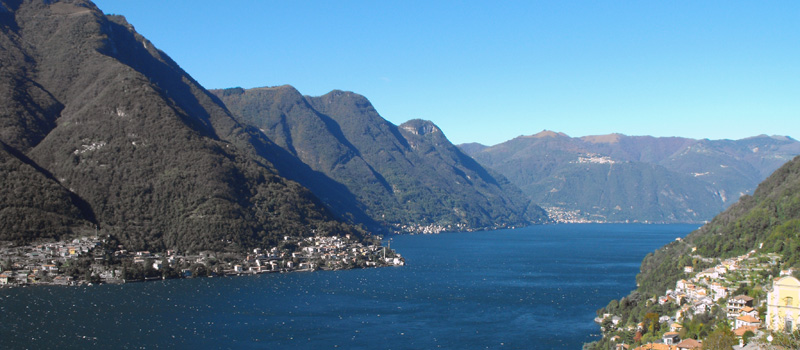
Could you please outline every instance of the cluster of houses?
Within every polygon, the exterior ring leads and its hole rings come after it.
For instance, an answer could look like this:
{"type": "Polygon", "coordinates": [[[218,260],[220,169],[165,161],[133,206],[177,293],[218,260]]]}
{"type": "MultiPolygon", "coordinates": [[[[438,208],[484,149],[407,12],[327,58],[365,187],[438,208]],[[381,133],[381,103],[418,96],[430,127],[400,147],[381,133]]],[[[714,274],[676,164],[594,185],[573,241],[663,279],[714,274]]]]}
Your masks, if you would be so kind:
{"type": "MultiPolygon", "coordinates": [[[[738,286],[739,281],[735,278],[726,278],[729,272],[741,270],[749,271],[753,267],[764,268],[768,266],[759,266],[754,261],[746,268],[740,267],[743,262],[751,260],[755,250],[743,255],[725,260],[715,266],[697,273],[689,280],[682,279],[677,282],[674,290],[668,290],[665,295],[657,299],[660,304],[671,302],[682,305],[675,315],[675,319],[691,318],[695,315],[709,312],[714,304],[723,299],[726,305],[726,316],[732,322],[734,334],[741,339],[745,333],[749,331],[755,334],[761,325],[758,312],[753,306],[754,298],[744,295],[730,296],[730,286],[738,286]]],[[[684,267],[684,272],[689,273],[695,272],[691,266],[684,267]]]]}
{"type": "Polygon", "coordinates": [[[95,236],[78,238],[68,241],[45,243],[29,246],[14,247],[9,244],[0,248],[0,261],[3,265],[0,269],[0,286],[7,285],[22,285],[36,283],[43,283],[67,285],[76,283],[71,276],[64,276],[59,273],[59,267],[65,264],[70,260],[88,254],[101,244],[101,240],[95,236]]]}
{"type": "MultiPolygon", "coordinates": [[[[219,267],[215,273],[234,275],[275,272],[308,271],[320,269],[332,270],[359,267],[398,266],[406,264],[404,258],[389,248],[379,245],[366,245],[347,235],[342,236],[300,238],[284,237],[289,246],[298,247],[295,251],[282,250],[275,247],[268,249],[256,248],[249,254],[220,262],[214,253],[204,252],[194,255],[185,255],[171,249],[163,253],[152,253],[148,251],[129,251],[120,245],[112,252],[102,247],[103,241],[96,237],[84,237],[68,241],[16,247],[6,245],[0,248],[0,286],[16,286],[38,284],[73,285],[90,283],[66,274],[64,267],[69,265],[71,260],[88,256],[93,259],[89,272],[95,281],[107,283],[125,283],[122,266],[110,264],[106,260],[109,254],[117,261],[128,262],[142,270],[159,271],[170,268],[178,271],[178,277],[192,277],[190,266],[202,265],[209,268],[213,265],[219,267]]],[[[158,280],[163,277],[157,273],[158,277],[149,277],[158,280]]]]}
{"type": "Polygon", "coordinates": [[[547,213],[550,220],[556,223],[590,223],[603,222],[603,220],[590,220],[583,217],[580,210],[570,210],[559,207],[543,207],[547,213]]]}
{"type": "MultiPolygon", "coordinates": [[[[756,299],[746,295],[731,295],[731,288],[736,289],[742,283],[752,283],[752,277],[756,271],[768,269],[777,264],[780,257],[774,254],[756,254],[756,249],[744,255],[722,261],[712,267],[696,273],[691,266],[684,267],[684,273],[695,273],[693,277],[677,281],[675,287],[653,301],[663,305],[671,302],[681,307],[672,315],[660,316],[659,322],[670,324],[669,331],[662,335],[660,343],[645,344],[633,350],[656,349],[673,350],[702,349],[702,343],[692,339],[680,339],[679,335],[682,328],[681,321],[710,311],[714,305],[725,306],[725,314],[734,334],[740,341],[739,348],[747,348],[743,341],[748,334],[757,337],[764,334],[764,329],[789,332],[800,329],[800,281],[791,276],[792,270],[781,271],[780,276],[770,281],[766,281],[767,300],[761,300],[759,305],[755,305],[756,299]],[[766,306],[766,315],[760,314],[757,308],[766,306]]],[[[620,343],[615,345],[617,350],[630,350],[629,345],[620,343]]],[[[638,330],[642,331],[644,323],[639,323],[638,330]]],[[[613,315],[604,315],[614,320],[613,315]]],[[[622,320],[616,316],[617,323],[622,320]]],[[[699,260],[703,257],[693,256],[699,260]]]]}
{"type": "Polygon", "coordinates": [[[400,233],[407,232],[411,234],[438,234],[443,232],[462,231],[470,231],[466,224],[460,223],[455,225],[449,225],[445,226],[437,224],[430,224],[426,225],[420,224],[411,224],[395,225],[395,233],[400,233]]]}
{"type": "MultiPolygon", "coordinates": [[[[388,247],[377,245],[365,245],[345,234],[345,236],[307,237],[298,242],[299,250],[291,253],[279,250],[276,246],[267,251],[259,248],[254,249],[252,254],[248,254],[242,263],[234,265],[231,272],[235,274],[249,273],[282,272],[295,270],[308,271],[320,269],[327,270],[334,270],[347,268],[355,266],[360,267],[401,266],[405,264],[405,260],[388,247]]],[[[290,240],[290,236],[283,239],[290,240]]]]}

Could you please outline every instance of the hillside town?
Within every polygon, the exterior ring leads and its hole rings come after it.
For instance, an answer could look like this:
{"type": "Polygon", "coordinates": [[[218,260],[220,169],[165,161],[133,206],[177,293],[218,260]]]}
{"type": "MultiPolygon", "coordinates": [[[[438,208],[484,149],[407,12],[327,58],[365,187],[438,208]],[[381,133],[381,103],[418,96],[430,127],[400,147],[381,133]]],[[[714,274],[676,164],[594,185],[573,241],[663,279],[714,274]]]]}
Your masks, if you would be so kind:
{"type": "Polygon", "coordinates": [[[163,253],[154,253],[147,251],[129,251],[108,237],[88,236],[65,241],[48,242],[25,246],[14,246],[9,243],[0,246],[0,287],[39,285],[88,285],[102,283],[121,283],[174,278],[239,275],[282,272],[345,269],[365,267],[400,266],[405,264],[405,259],[389,247],[380,246],[379,241],[366,245],[349,235],[340,236],[298,238],[285,236],[280,246],[267,249],[255,248],[247,254],[234,254],[203,252],[195,254],[184,254],[175,250],[168,250],[163,253]]]}
{"type": "MultiPolygon", "coordinates": [[[[648,313],[646,320],[637,324],[628,324],[618,315],[605,313],[594,320],[602,326],[603,335],[618,350],[639,350],[650,349],[673,350],[704,349],[700,328],[705,324],[714,324],[725,332],[731,332],[738,343],[726,348],[739,349],[772,349],[771,342],[778,337],[792,337],[800,325],[800,281],[795,277],[800,271],[778,269],[781,258],[778,254],[759,253],[756,249],[740,256],[723,260],[705,258],[698,255],[692,255],[694,260],[711,267],[696,271],[692,265],[683,268],[687,277],[676,282],[674,289],[666,290],[663,295],[645,300],[649,306],[660,306],[659,310],[670,310],[664,314],[648,313]],[[634,348],[631,344],[640,345],[634,348]]],[[[792,348],[780,345],[776,348],[792,348]]]]}

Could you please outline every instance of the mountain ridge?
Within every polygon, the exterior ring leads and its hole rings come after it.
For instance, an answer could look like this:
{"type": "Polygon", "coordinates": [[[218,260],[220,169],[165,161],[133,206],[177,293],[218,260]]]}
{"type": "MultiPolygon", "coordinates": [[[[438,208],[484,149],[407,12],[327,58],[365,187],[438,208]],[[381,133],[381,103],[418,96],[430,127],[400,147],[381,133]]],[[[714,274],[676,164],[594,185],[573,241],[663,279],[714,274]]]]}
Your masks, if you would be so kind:
{"type": "Polygon", "coordinates": [[[280,176],[266,157],[279,148],[255,129],[237,122],[215,96],[209,93],[167,56],[141,35],[121,16],[106,16],[89,1],[76,0],[55,2],[5,1],[0,42],[9,49],[0,52],[0,75],[9,79],[0,80],[0,91],[9,91],[0,98],[0,139],[3,143],[1,177],[14,181],[3,181],[4,192],[27,191],[32,203],[21,203],[17,197],[3,197],[0,206],[5,219],[0,238],[24,242],[37,237],[60,238],[91,229],[116,237],[128,250],[241,251],[253,246],[275,246],[283,237],[353,233],[360,237],[365,231],[337,220],[312,192],[280,176]],[[37,213],[33,218],[52,217],[33,229],[25,229],[27,219],[17,208],[47,208],[47,201],[61,202],[67,212],[37,213]]]}
{"type": "MultiPolygon", "coordinates": [[[[239,119],[259,129],[287,151],[297,156],[312,169],[345,186],[357,198],[358,203],[373,220],[402,231],[437,230],[466,230],[523,225],[544,221],[543,213],[504,179],[500,180],[450,143],[440,128],[431,122],[417,119],[396,126],[382,118],[366,97],[349,91],[335,90],[320,96],[303,96],[290,85],[264,88],[212,90],[239,119]]],[[[314,187],[313,183],[296,179],[308,187],[314,187]]]]}
{"type": "Polygon", "coordinates": [[[546,207],[552,216],[566,220],[610,222],[705,222],[750,191],[771,172],[800,152],[800,143],[789,137],[759,135],[740,140],[699,140],[677,137],[630,136],[621,134],[595,135],[573,138],[561,133],[546,130],[537,134],[519,137],[493,146],[471,145],[461,148],[488,168],[498,171],[519,187],[536,202],[546,207]],[[652,186],[638,190],[642,199],[646,193],[661,193],[663,188],[672,188],[674,195],[665,192],[661,200],[649,204],[634,197],[611,199],[607,193],[624,193],[626,184],[639,182],[643,177],[655,179],[652,186]],[[619,170],[614,179],[606,177],[615,169],[619,170]]]}

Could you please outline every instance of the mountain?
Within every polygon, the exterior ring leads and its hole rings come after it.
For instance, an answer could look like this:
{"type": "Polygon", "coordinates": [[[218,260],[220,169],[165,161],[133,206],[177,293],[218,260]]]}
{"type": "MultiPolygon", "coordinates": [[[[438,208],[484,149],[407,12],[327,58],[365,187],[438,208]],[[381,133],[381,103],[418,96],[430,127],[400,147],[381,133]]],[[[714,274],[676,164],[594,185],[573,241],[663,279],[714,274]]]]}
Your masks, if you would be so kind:
{"type": "Polygon", "coordinates": [[[0,6],[0,107],[0,176],[3,190],[0,199],[0,239],[25,242],[42,237],[58,238],[90,230],[114,236],[129,249],[240,251],[248,247],[276,244],[283,236],[304,236],[316,234],[363,233],[356,228],[338,221],[317,197],[297,183],[281,177],[266,157],[279,148],[257,130],[238,123],[216,97],[209,93],[162,52],[135,31],[122,16],[106,16],[90,1],[1,1],[0,6]]]}
{"type": "Polygon", "coordinates": [[[0,142],[0,200],[0,239],[25,242],[36,239],[70,234],[74,231],[79,232],[91,230],[94,220],[93,213],[81,199],[65,188],[45,170],[39,167],[27,157],[4,143],[0,142]]]}
{"type": "Polygon", "coordinates": [[[555,220],[588,220],[606,222],[636,221],[643,222],[705,222],[744,195],[751,192],[766,176],[800,152],[800,142],[787,137],[765,135],[739,140],[698,140],[674,137],[629,136],[617,134],[573,138],[561,133],[545,131],[534,135],[519,137],[491,147],[461,146],[480,163],[504,175],[535,201],[547,209],[555,220]]]}
{"type": "MultiPolygon", "coordinates": [[[[725,303],[740,294],[755,298],[754,305],[759,306],[759,318],[763,320],[770,312],[762,302],[767,299],[767,293],[779,274],[783,276],[786,271],[798,271],[800,264],[800,155],[783,165],[757,186],[752,196],[746,195],[708,223],[681,239],[677,239],[643,258],[640,272],[637,276],[637,289],[619,300],[613,300],[605,307],[597,311],[598,315],[612,315],[622,320],[618,328],[607,326],[611,319],[599,320],[604,323],[603,335],[598,341],[584,345],[585,349],[607,349],[614,335],[619,335],[633,345],[652,342],[665,332],[665,327],[650,326],[637,333],[622,331],[627,326],[675,314],[682,304],[686,307],[701,304],[702,295],[686,296],[689,289],[708,290],[709,296],[722,297],[706,312],[689,309],[676,319],[682,325],[681,338],[705,339],[702,344],[709,344],[723,332],[735,343],[735,338],[730,329],[725,303]],[[679,303],[655,303],[656,298],[672,291],[685,299],[679,303]],[[728,288],[726,295],[715,292],[715,285],[728,288]],[[719,277],[708,277],[708,271],[719,271],[719,277]],[[686,289],[680,290],[679,280],[683,280],[686,289]],[[723,272],[717,268],[734,265],[723,272]],[[687,272],[684,267],[692,267],[694,272],[687,272]]],[[[773,344],[781,344],[786,348],[799,348],[796,339],[784,338],[779,331],[773,344]]]]}
{"type": "Polygon", "coordinates": [[[696,254],[710,258],[724,258],[740,255],[757,248],[762,248],[762,252],[779,254],[782,258],[782,268],[800,267],[800,238],[796,235],[800,228],[800,157],[796,157],[778,169],[758,186],[752,196],[746,195],[710,222],[687,236],[683,241],[671,243],[646,257],[642,264],[642,272],[637,278],[640,288],[646,293],[661,293],[676,282],[683,274],[682,268],[691,262],[690,254],[696,254]],[[695,252],[690,252],[689,248],[695,248],[695,252]]]}
{"type": "MultiPolygon", "coordinates": [[[[545,220],[545,213],[500,175],[492,174],[449,142],[442,131],[430,121],[413,120],[398,126],[383,119],[365,97],[354,93],[336,90],[319,97],[304,96],[290,85],[268,88],[211,90],[239,120],[259,129],[288,153],[299,158],[314,174],[323,175],[346,188],[355,200],[344,206],[330,205],[341,212],[350,212],[354,208],[362,211],[375,222],[404,231],[417,232],[428,230],[465,230],[522,225],[545,220]]],[[[282,173],[312,189],[324,200],[335,198],[325,186],[315,183],[311,177],[296,171],[282,173]]]]}

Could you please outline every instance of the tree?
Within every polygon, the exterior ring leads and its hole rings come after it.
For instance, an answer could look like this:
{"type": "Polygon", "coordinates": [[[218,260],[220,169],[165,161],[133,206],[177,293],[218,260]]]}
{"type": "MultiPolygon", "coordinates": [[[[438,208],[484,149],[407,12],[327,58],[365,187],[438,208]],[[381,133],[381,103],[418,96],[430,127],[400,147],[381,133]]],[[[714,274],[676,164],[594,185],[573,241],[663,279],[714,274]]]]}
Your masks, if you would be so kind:
{"type": "Polygon", "coordinates": [[[644,325],[646,333],[654,334],[659,331],[660,327],[659,318],[659,314],[651,312],[646,314],[644,318],[644,325]]]}
{"type": "Polygon", "coordinates": [[[714,331],[710,334],[703,343],[703,350],[730,350],[734,346],[738,344],[735,336],[731,330],[724,327],[720,327],[714,331]]]}
{"type": "Polygon", "coordinates": [[[796,330],[790,334],[779,332],[769,333],[773,338],[771,342],[767,342],[766,337],[760,338],[762,339],[757,342],[765,348],[770,350],[787,349],[800,349],[800,331],[796,330]]]}
{"type": "Polygon", "coordinates": [[[610,316],[606,318],[604,318],[601,324],[602,329],[607,332],[611,330],[613,327],[613,323],[610,316]]]}
{"type": "Polygon", "coordinates": [[[754,332],[750,331],[752,330],[748,330],[743,334],[742,339],[744,344],[748,344],[750,339],[754,336],[755,336],[754,332]]]}

